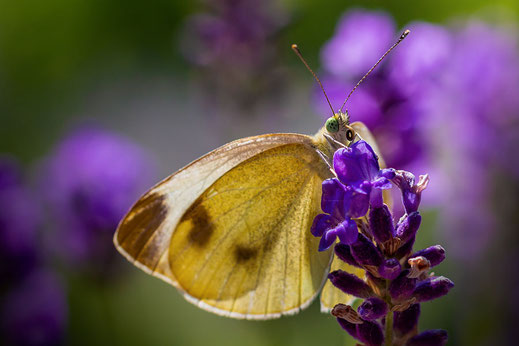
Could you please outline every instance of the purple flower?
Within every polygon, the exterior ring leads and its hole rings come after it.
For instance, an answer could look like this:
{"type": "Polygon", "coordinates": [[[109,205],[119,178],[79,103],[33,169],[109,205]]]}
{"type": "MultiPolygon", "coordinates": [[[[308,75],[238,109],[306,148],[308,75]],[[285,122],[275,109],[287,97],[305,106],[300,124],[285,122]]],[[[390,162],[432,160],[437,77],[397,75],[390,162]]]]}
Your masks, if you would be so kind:
{"type": "Polygon", "coordinates": [[[370,321],[376,320],[383,317],[387,314],[388,307],[385,301],[381,299],[376,297],[372,297],[367,299],[359,306],[358,311],[359,314],[362,319],[370,321]]]}
{"type": "Polygon", "coordinates": [[[283,74],[275,67],[279,55],[273,42],[278,38],[281,31],[289,21],[289,16],[282,6],[271,0],[267,0],[259,2],[252,0],[206,0],[206,10],[191,15],[185,23],[181,50],[188,61],[198,67],[197,71],[202,71],[200,80],[210,101],[219,104],[226,101],[236,104],[241,102],[245,106],[252,101],[263,98],[258,97],[258,93],[264,93],[270,95],[276,95],[276,86],[282,84],[283,74]],[[263,73],[266,71],[274,71],[274,73],[263,73]]]}
{"type": "Polygon", "coordinates": [[[418,210],[422,193],[428,183],[428,175],[422,176],[417,184],[413,175],[407,171],[379,170],[377,158],[371,147],[365,141],[359,141],[350,148],[338,149],[334,156],[334,171],[339,179],[330,179],[323,182],[323,193],[321,207],[327,214],[321,214],[316,217],[312,229],[313,236],[322,236],[321,245],[329,232],[333,240],[325,240],[326,247],[330,246],[343,231],[339,226],[351,222],[351,218],[356,217],[360,232],[355,241],[342,242],[335,246],[335,253],[339,259],[350,265],[364,269],[365,273],[363,278],[343,270],[336,270],[327,275],[330,282],[346,294],[365,299],[359,307],[357,313],[351,306],[339,303],[332,310],[332,315],[336,317],[339,323],[351,336],[368,345],[381,345],[385,337],[381,326],[391,327],[384,318],[396,318],[392,329],[387,330],[386,337],[394,334],[388,341],[393,344],[403,344],[415,335],[420,309],[417,303],[432,300],[447,294],[454,284],[448,278],[431,276],[428,272],[431,266],[439,264],[445,256],[445,250],[440,246],[434,246],[414,253],[413,257],[409,258],[421,220],[418,210]],[[395,228],[392,213],[382,200],[382,193],[374,204],[373,191],[392,187],[391,181],[399,188],[403,196],[402,201],[407,212],[395,228]],[[364,217],[369,210],[369,218],[364,217]]]}
{"type": "Polygon", "coordinates": [[[415,176],[411,173],[404,171],[396,171],[396,174],[392,180],[393,183],[398,187],[399,187],[402,193],[402,198],[406,213],[409,214],[418,210],[418,207],[421,201],[421,194],[424,189],[426,189],[429,183],[429,175],[421,175],[417,184],[415,181],[415,176]]]}
{"type": "Polygon", "coordinates": [[[350,218],[348,198],[344,196],[353,194],[348,190],[336,179],[327,179],[322,183],[323,190],[321,206],[322,210],[327,214],[319,214],[314,220],[311,229],[311,233],[317,237],[322,237],[319,246],[319,251],[324,251],[334,244],[337,237],[343,244],[349,244],[355,241],[358,233],[356,223],[350,218]]]}
{"type": "Polygon", "coordinates": [[[394,329],[397,333],[397,337],[403,336],[413,331],[417,327],[420,314],[420,304],[413,304],[407,309],[403,311],[394,313],[394,329]]]}
{"type": "Polygon", "coordinates": [[[423,22],[416,22],[404,26],[411,31],[414,38],[407,40],[393,52],[388,62],[388,82],[401,90],[404,95],[408,95],[412,98],[418,98],[425,97],[431,88],[440,87],[442,73],[447,63],[451,56],[452,37],[450,32],[445,28],[441,26],[423,22]]]}
{"type": "Polygon", "coordinates": [[[67,311],[64,291],[58,279],[50,272],[43,270],[36,270],[16,285],[3,297],[4,301],[0,310],[0,337],[5,344],[12,345],[34,346],[57,345],[63,341],[67,311]]]}
{"type": "Polygon", "coordinates": [[[454,287],[454,283],[447,278],[442,276],[438,277],[430,277],[418,283],[412,295],[416,298],[418,302],[422,302],[431,300],[436,299],[447,294],[452,287],[454,287]]]}
{"type": "Polygon", "coordinates": [[[378,206],[382,206],[382,195],[381,190],[391,188],[391,184],[389,180],[394,177],[394,171],[390,169],[379,170],[378,158],[372,148],[366,142],[361,140],[353,144],[351,147],[338,149],[334,154],[333,165],[336,174],[340,182],[350,188],[357,194],[365,198],[359,198],[353,206],[358,212],[356,217],[364,215],[367,211],[368,206],[370,202],[378,206]]]}
{"type": "Polygon", "coordinates": [[[441,263],[445,258],[445,249],[440,245],[435,245],[422,250],[416,252],[412,254],[409,258],[414,258],[420,256],[422,256],[429,260],[431,267],[435,266],[441,263]]]}
{"type": "Polygon", "coordinates": [[[394,23],[391,17],[384,13],[369,12],[359,10],[348,13],[341,18],[337,28],[335,36],[328,42],[324,45],[321,55],[321,59],[326,70],[331,74],[343,77],[356,76],[363,74],[370,68],[374,61],[376,61],[392,43],[395,29],[394,23]]]}
{"type": "Polygon", "coordinates": [[[380,266],[378,272],[381,277],[389,280],[393,280],[397,278],[399,275],[401,271],[401,266],[398,260],[394,258],[390,258],[385,260],[384,261],[380,266]]]}
{"type": "Polygon", "coordinates": [[[358,339],[363,342],[367,345],[374,346],[381,345],[384,341],[384,336],[381,325],[377,322],[365,321],[364,323],[356,325],[358,339]]]}
{"type": "Polygon", "coordinates": [[[24,184],[20,170],[16,162],[12,159],[5,157],[0,157],[0,263],[0,274],[5,280],[17,278],[22,276],[34,268],[38,259],[38,255],[37,232],[40,225],[40,211],[34,195],[28,190],[24,184]]]}
{"type": "Polygon", "coordinates": [[[97,260],[103,262],[113,252],[111,239],[119,221],[125,213],[127,209],[149,185],[155,174],[155,167],[148,153],[127,139],[103,130],[91,128],[84,128],[74,131],[62,140],[47,160],[41,182],[58,232],[52,240],[52,244],[58,252],[77,262],[97,260]]]}
{"type": "Polygon", "coordinates": [[[337,270],[330,273],[328,277],[332,284],[346,293],[354,296],[363,298],[367,298],[371,296],[373,292],[371,288],[361,279],[354,275],[341,270],[337,270]]]}

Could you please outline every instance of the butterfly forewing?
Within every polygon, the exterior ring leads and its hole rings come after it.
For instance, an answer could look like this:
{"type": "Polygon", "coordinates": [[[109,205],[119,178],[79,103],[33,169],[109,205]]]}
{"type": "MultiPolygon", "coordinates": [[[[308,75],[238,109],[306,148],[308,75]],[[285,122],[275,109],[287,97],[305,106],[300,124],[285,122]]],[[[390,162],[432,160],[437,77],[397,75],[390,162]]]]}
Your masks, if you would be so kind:
{"type": "Polygon", "coordinates": [[[314,238],[309,231],[313,219],[320,211],[321,182],[331,175],[313,148],[312,137],[292,134],[279,134],[244,139],[229,144],[201,158],[155,187],[135,205],[120,225],[115,239],[120,251],[141,268],[177,286],[189,300],[210,311],[236,318],[264,319],[298,311],[312,300],[321,288],[330,263],[330,252],[317,252],[318,239],[314,238]]]}

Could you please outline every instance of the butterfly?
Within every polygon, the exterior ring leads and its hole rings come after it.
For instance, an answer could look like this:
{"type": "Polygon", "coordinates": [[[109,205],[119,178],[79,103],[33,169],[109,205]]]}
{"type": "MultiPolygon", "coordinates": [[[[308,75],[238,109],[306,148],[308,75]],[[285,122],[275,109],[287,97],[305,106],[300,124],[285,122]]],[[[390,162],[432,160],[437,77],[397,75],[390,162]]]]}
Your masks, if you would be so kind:
{"type": "MultiPolygon", "coordinates": [[[[380,156],[373,136],[362,122],[351,122],[347,112],[337,111],[314,136],[291,133],[268,134],[240,139],[224,145],[199,158],[157,184],[140,198],[121,221],[114,236],[114,243],[118,251],[138,268],[176,287],[187,300],[205,310],[229,317],[245,319],[269,319],[296,313],[310,304],[321,291],[321,309],[328,312],[336,303],[350,303],[353,299],[326,281],[329,270],[341,269],[360,276],[362,271],[334,258],[333,250],[318,252],[319,240],[309,233],[314,217],[321,212],[321,183],[332,176],[331,159],[335,150],[342,146],[348,146],[360,138],[367,141],[380,156]]],[[[308,68],[297,47],[293,47],[308,68]]]]}

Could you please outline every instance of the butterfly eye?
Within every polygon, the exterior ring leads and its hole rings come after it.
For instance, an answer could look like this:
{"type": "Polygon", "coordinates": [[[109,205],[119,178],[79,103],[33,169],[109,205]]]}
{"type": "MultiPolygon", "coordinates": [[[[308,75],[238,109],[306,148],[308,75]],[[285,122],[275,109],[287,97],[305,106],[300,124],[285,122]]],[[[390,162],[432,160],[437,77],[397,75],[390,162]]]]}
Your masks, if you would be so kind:
{"type": "Polygon", "coordinates": [[[329,117],[331,118],[328,118],[325,124],[326,130],[331,133],[335,133],[339,131],[339,123],[338,119],[334,117],[329,117]]]}
{"type": "Polygon", "coordinates": [[[349,128],[346,132],[346,139],[351,142],[355,137],[355,132],[350,129],[349,128]]]}

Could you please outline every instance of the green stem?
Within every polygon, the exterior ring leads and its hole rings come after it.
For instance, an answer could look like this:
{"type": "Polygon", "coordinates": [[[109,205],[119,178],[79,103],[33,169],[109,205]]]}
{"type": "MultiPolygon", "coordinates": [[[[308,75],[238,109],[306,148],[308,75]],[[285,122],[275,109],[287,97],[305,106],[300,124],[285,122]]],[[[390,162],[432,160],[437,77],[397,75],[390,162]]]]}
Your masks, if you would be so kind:
{"type": "Polygon", "coordinates": [[[388,312],[385,321],[385,345],[388,346],[392,346],[392,342],[393,336],[392,334],[393,330],[393,312],[389,311],[388,312]]]}

